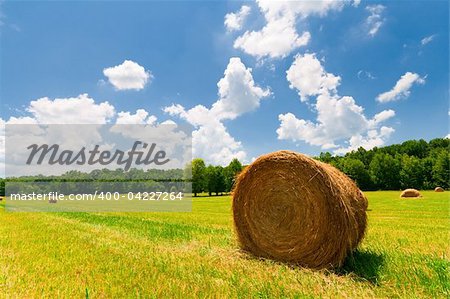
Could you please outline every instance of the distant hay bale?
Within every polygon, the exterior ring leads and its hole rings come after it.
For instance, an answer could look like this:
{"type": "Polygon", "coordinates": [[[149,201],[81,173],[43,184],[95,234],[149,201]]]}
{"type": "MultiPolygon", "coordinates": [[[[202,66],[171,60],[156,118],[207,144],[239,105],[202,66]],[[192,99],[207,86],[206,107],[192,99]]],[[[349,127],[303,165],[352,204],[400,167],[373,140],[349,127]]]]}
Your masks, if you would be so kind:
{"type": "Polygon", "coordinates": [[[444,189],[441,187],[437,187],[433,190],[436,192],[444,192],[444,189]]]}
{"type": "Polygon", "coordinates": [[[241,248],[257,256],[292,263],[311,268],[326,268],[341,266],[347,254],[358,246],[364,235],[366,227],[366,212],[368,204],[367,199],[352,180],[332,166],[312,159],[304,155],[290,151],[279,151],[259,157],[238,176],[233,194],[233,212],[235,228],[241,248]]]}
{"type": "Polygon", "coordinates": [[[421,195],[419,191],[415,189],[406,189],[401,193],[400,197],[404,198],[408,198],[421,197],[421,195]]]}

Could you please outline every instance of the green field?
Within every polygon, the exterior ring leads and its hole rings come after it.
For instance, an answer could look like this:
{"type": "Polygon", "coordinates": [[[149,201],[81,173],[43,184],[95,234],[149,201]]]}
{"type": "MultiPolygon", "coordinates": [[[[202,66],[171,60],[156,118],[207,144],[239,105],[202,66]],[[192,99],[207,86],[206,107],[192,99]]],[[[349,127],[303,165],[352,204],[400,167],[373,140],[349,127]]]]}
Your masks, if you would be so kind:
{"type": "Polygon", "coordinates": [[[35,297],[115,298],[162,297],[256,297],[260,298],[299,297],[450,297],[450,240],[449,193],[435,193],[428,190],[421,199],[399,199],[399,192],[366,192],[369,202],[369,225],[367,235],[359,250],[348,258],[342,269],[313,271],[267,260],[256,259],[239,251],[233,230],[230,196],[195,198],[192,213],[13,213],[4,211],[4,203],[0,203],[0,297],[24,298],[35,297]]]}

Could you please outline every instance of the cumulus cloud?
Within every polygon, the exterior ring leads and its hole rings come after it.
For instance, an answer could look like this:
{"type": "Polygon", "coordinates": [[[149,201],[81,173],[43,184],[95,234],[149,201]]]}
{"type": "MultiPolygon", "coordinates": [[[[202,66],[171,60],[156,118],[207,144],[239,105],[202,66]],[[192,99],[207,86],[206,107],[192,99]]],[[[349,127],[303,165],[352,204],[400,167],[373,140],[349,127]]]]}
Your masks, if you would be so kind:
{"type": "Polygon", "coordinates": [[[247,31],[236,39],[234,43],[234,47],[242,50],[247,53],[260,59],[265,57],[274,58],[282,58],[287,56],[294,50],[308,44],[311,37],[310,33],[306,31],[299,35],[296,28],[298,19],[304,19],[312,15],[325,16],[329,11],[336,10],[341,10],[345,3],[350,3],[349,1],[333,0],[307,1],[286,1],[256,0],[260,10],[264,16],[266,21],[265,25],[261,30],[253,31],[247,31]]]}
{"type": "Polygon", "coordinates": [[[352,5],[355,7],[358,7],[361,2],[361,0],[353,0],[353,1],[352,5]]]}
{"type": "Polygon", "coordinates": [[[229,63],[224,73],[224,77],[217,83],[218,89],[219,100],[213,104],[211,110],[216,117],[220,119],[233,119],[242,114],[252,111],[259,107],[261,99],[262,99],[270,95],[270,89],[263,89],[255,84],[251,73],[253,69],[249,68],[246,68],[239,58],[234,57],[230,59],[229,63]]]}
{"type": "Polygon", "coordinates": [[[377,114],[371,119],[366,117],[363,107],[359,106],[352,96],[339,96],[336,91],[340,83],[340,77],[327,72],[314,54],[297,55],[293,64],[287,72],[287,78],[292,88],[296,89],[300,97],[304,100],[316,95],[316,103],[312,106],[317,113],[316,121],[298,119],[293,113],[279,114],[280,127],[276,130],[279,139],[297,141],[303,141],[326,150],[333,149],[335,153],[341,153],[351,150],[356,146],[363,146],[367,148],[378,146],[386,140],[394,130],[388,127],[381,127],[381,124],[396,115],[393,110],[386,110],[377,114]]]}
{"type": "MultiPolygon", "coordinates": [[[[88,94],[82,94],[76,97],[50,99],[46,97],[31,101],[25,110],[26,115],[18,117],[11,116],[8,120],[0,119],[0,175],[4,175],[5,157],[5,125],[25,124],[44,125],[35,127],[10,127],[8,138],[15,145],[24,145],[17,147],[23,151],[14,152],[15,157],[26,154],[24,150],[30,142],[43,143],[56,143],[67,149],[78,149],[89,144],[99,144],[101,149],[110,149],[117,145],[105,140],[100,125],[105,124],[111,124],[110,132],[119,133],[128,138],[133,138],[137,140],[151,140],[161,146],[171,154],[171,162],[163,167],[184,167],[185,163],[191,160],[191,149],[190,132],[185,131],[172,121],[158,123],[156,117],[143,109],[137,109],[134,113],[127,111],[116,112],[116,108],[107,102],[96,103],[88,94]],[[83,127],[84,124],[92,124],[100,126],[83,127]],[[57,126],[47,126],[55,123],[57,126]]],[[[71,169],[65,168],[57,168],[61,173],[71,169]]],[[[30,168],[28,171],[40,171],[43,169],[30,168]]],[[[13,174],[13,168],[9,167],[8,175],[13,174]]],[[[93,169],[86,166],[82,171],[89,171],[93,169]]],[[[109,165],[113,168],[118,166],[109,165]]],[[[19,173],[23,175],[27,173],[19,173]]]]}
{"type": "Polygon", "coordinates": [[[313,122],[308,120],[298,119],[291,113],[279,115],[279,119],[281,123],[277,131],[278,139],[289,139],[295,141],[302,140],[312,145],[319,146],[323,148],[332,148],[338,146],[334,143],[337,141],[350,138],[356,134],[360,134],[368,129],[369,123],[363,113],[363,108],[357,105],[355,101],[352,97],[342,97],[332,96],[325,94],[318,97],[315,107],[317,111],[317,122],[313,122]]]}
{"type": "MultiPolygon", "coordinates": [[[[115,109],[112,105],[107,102],[96,103],[88,94],[82,94],[76,97],[50,99],[46,97],[31,101],[25,111],[30,115],[18,117],[11,116],[8,120],[0,119],[0,162],[4,157],[5,151],[4,147],[5,141],[5,125],[26,124],[34,124],[32,125],[46,124],[103,124],[110,123],[116,114],[115,109]]],[[[68,130],[64,127],[58,128],[53,126],[53,136],[59,136],[56,140],[61,143],[64,142],[72,145],[76,143],[80,144],[87,143],[92,140],[98,140],[98,132],[81,130],[77,131],[72,131],[68,130]]],[[[36,137],[40,132],[25,132],[24,136],[28,135],[36,137]]]]}
{"type": "MultiPolygon", "coordinates": [[[[109,122],[115,114],[115,110],[113,106],[107,102],[97,103],[86,94],[82,94],[76,97],[51,99],[46,97],[31,101],[26,110],[29,115],[18,117],[11,116],[8,120],[0,119],[0,167],[3,170],[5,158],[5,125],[26,124],[94,124],[101,124],[109,122]]],[[[79,130],[81,131],[69,130],[65,127],[55,126],[51,131],[50,138],[56,142],[70,146],[88,143],[98,139],[98,132],[79,130]]],[[[30,131],[30,127],[26,127],[24,133],[16,134],[20,128],[14,127],[15,137],[10,144],[18,144],[27,143],[31,140],[40,140],[42,132],[34,127],[34,131],[30,131]],[[19,141],[16,137],[20,137],[19,141]]],[[[15,155],[20,155],[19,150],[15,155]]]]}
{"type": "Polygon", "coordinates": [[[147,124],[153,124],[156,122],[157,118],[154,116],[149,114],[146,110],[142,109],[138,109],[135,114],[131,114],[130,112],[125,112],[123,111],[118,113],[116,121],[116,124],[142,124],[140,125],[147,124]]]}
{"type": "Polygon", "coordinates": [[[7,122],[0,118],[0,125],[9,124],[106,124],[110,123],[121,124],[155,124],[157,119],[155,115],[151,115],[144,109],[137,109],[135,113],[127,111],[123,111],[116,113],[115,107],[107,101],[99,103],[97,103],[87,94],[82,94],[76,97],[60,98],[51,99],[47,97],[40,98],[36,100],[31,101],[26,109],[30,116],[25,116],[17,117],[11,116],[7,122]]]}
{"type": "Polygon", "coordinates": [[[270,95],[270,90],[261,88],[255,84],[251,72],[252,70],[244,65],[239,58],[231,58],[222,78],[217,82],[219,99],[209,108],[199,105],[187,110],[179,104],[175,104],[164,108],[165,112],[173,116],[177,116],[185,120],[196,128],[193,134],[193,156],[204,158],[207,162],[224,165],[228,164],[232,158],[237,158],[244,161],[247,153],[243,150],[241,142],[235,140],[228,132],[223,122],[226,120],[231,120],[241,115],[254,110],[258,108],[262,99],[270,95]]]}
{"type": "Polygon", "coordinates": [[[383,24],[385,20],[383,16],[383,13],[386,7],[382,5],[379,4],[375,5],[370,5],[365,8],[369,12],[369,16],[366,20],[366,25],[368,29],[368,35],[372,37],[376,35],[383,24]]]}
{"type": "Polygon", "coordinates": [[[165,112],[173,116],[177,116],[191,124],[196,128],[192,133],[193,157],[200,157],[211,163],[225,165],[229,163],[232,158],[237,158],[242,161],[246,158],[246,154],[242,147],[241,142],[235,140],[229,133],[224,125],[211,111],[211,110],[201,105],[198,105],[188,110],[186,110],[182,105],[173,105],[163,108],[165,112]]]}
{"type": "Polygon", "coordinates": [[[307,101],[310,96],[316,96],[327,91],[335,92],[337,87],[340,83],[341,78],[325,71],[320,62],[316,57],[315,54],[296,55],[293,63],[286,73],[287,74],[286,78],[290,84],[290,88],[297,90],[302,102],[307,101]]]}
{"type": "Polygon", "coordinates": [[[389,110],[385,110],[375,115],[372,120],[371,124],[374,126],[387,120],[395,116],[395,111],[390,109],[389,110]]]}
{"type": "Polygon", "coordinates": [[[237,38],[234,44],[234,48],[239,48],[248,54],[260,58],[267,56],[271,58],[282,58],[288,55],[292,50],[308,44],[311,36],[309,32],[304,32],[300,37],[297,33],[295,27],[284,19],[269,22],[261,31],[247,31],[241,36],[237,38]]]}
{"type": "Polygon", "coordinates": [[[417,73],[407,72],[397,81],[394,87],[390,90],[386,92],[379,94],[376,99],[377,101],[382,103],[399,100],[405,98],[409,97],[410,93],[410,89],[412,88],[413,84],[425,84],[425,78],[420,77],[417,73]]]}
{"type": "Polygon", "coordinates": [[[100,124],[107,123],[115,114],[115,110],[113,106],[107,102],[103,102],[98,104],[86,94],[82,94],[76,97],[66,98],[59,98],[51,99],[46,97],[31,101],[26,110],[31,113],[33,119],[42,124],[100,124]]]}
{"type": "Polygon", "coordinates": [[[148,82],[153,78],[153,76],[150,71],[146,71],[144,67],[133,61],[129,60],[125,60],[122,64],[104,69],[103,74],[107,77],[109,82],[114,86],[116,90],[139,90],[143,89],[148,82]]]}
{"type": "Polygon", "coordinates": [[[373,129],[375,130],[370,130],[364,135],[358,134],[351,137],[349,141],[349,145],[347,147],[343,147],[339,148],[334,151],[337,154],[344,154],[348,152],[356,150],[360,147],[367,149],[371,149],[375,147],[379,147],[385,144],[385,142],[391,135],[395,130],[390,127],[382,126],[379,130],[373,129]]]}
{"type": "Polygon", "coordinates": [[[425,37],[421,40],[421,44],[422,46],[426,45],[434,40],[435,36],[436,35],[431,35],[426,37],[425,37]]]}
{"type": "Polygon", "coordinates": [[[247,17],[250,13],[251,9],[248,5],[243,5],[239,11],[234,13],[229,13],[225,15],[225,17],[224,24],[228,31],[232,31],[241,30],[242,27],[247,17]]]}

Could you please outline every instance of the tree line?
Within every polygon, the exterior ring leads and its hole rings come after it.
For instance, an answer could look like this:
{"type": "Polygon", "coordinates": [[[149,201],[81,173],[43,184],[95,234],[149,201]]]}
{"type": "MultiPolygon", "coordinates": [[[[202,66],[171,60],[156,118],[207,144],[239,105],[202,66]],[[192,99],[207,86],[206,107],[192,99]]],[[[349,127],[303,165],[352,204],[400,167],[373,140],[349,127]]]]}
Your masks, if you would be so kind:
{"type": "Polygon", "coordinates": [[[186,169],[192,171],[192,192],[196,197],[199,193],[206,192],[211,196],[214,192],[217,195],[230,192],[231,191],[237,176],[242,170],[243,166],[239,160],[235,158],[226,167],[210,165],[206,166],[204,160],[197,158],[192,161],[190,165],[188,165],[186,169]]]}
{"type": "Polygon", "coordinates": [[[132,168],[128,171],[119,168],[115,170],[105,169],[97,169],[87,173],[73,170],[60,175],[47,176],[41,175],[13,177],[8,177],[6,180],[0,177],[0,196],[5,196],[5,182],[8,181],[8,194],[15,193],[45,193],[57,191],[61,193],[84,193],[105,192],[117,192],[121,193],[134,192],[168,191],[173,192],[192,192],[196,197],[199,193],[208,192],[210,196],[214,193],[217,195],[230,192],[234,183],[234,179],[244,166],[236,159],[233,159],[228,166],[224,167],[220,166],[206,165],[202,159],[195,159],[183,169],[158,170],[154,169],[145,170],[132,168]]]}
{"type": "Polygon", "coordinates": [[[328,152],[322,153],[315,159],[331,164],[342,171],[354,180],[360,189],[365,190],[397,190],[409,188],[422,189],[433,189],[438,186],[446,189],[450,187],[450,155],[449,151],[450,141],[448,138],[438,138],[427,142],[423,139],[419,140],[410,140],[402,143],[379,148],[376,147],[370,150],[366,150],[361,147],[354,151],[350,152],[343,156],[334,156],[328,152]]]}
{"type": "MultiPolygon", "coordinates": [[[[422,189],[433,189],[438,186],[446,189],[450,188],[450,140],[446,138],[438,138],[427,142],[423,140],[411,140],[398,144],[366,150],[362,147],[343,156],[333,155],[328,152],[322,153],[314,159],[330,164],[337,168],[353,179],[361,190],[397,190],[409,188],[422,189]]],[[[244,167],[236,158],[226,167],[206,165],[202,159],[194,159],[192,163],[192,190],[195,195],[202,192],[214,193],[231,192],[236,177],[244,167]]]]}
{"type": "MultiPolygon", "coordinates": [[[[316,159],[334,166],[352,178],[361,190],[396,190],[409,188],[422,189],[433,189],[438,186],[446,189],[450,189],[450,140],[446,138],[438,138],[427,142],[423,140],[411,140],[389,146],[367,150],[361,147],[342,156],[333,155],[328,152],[321,153],[316,159]]],[[[184,182],[192,183],[192,193],[196,196],[200,193],[204,192],[217,195],[230,192],[237,176],[245,166],[237,159],[233,159],[226,167],[205,164],[204,160],[197,158],[187,165],[185,169],[163,170],[146,170],[131,169],[128,171],[103,169],[85,173],[77,171],[71,171],[60,176],[40,176],[13,178],[8,178],[8,181],[37,181],[48,180],[60,182],[112,182],[111,187],[125,189],[120,191],[155,189],[180,189],[184,182]],[[124,182],[114,186],[113,182],[124,182]]],[[[5,180],[0,178],[0,196],[5,194],[5,180]]],[[[77,185],[73,184],[73,190],[77,185]]],[[[91,185],[94,190],[95,185],[91,185]]]]}
{"type": "Polygon", "coordinates": [[[119,168],[114,170],[106,169],[97,169],[88,173],[72,170],[60,175],[45,176],[41,175],[13,177],[9,177],[6,179],[0,179],[0,196],[4,196],[6,191],[10,194],[13,193],[45,193],[57,191],[64,194],[73,193],[118,192],[123,194],[129,192],[153,192],[157,191],[166,192],[182,192],[186,189],[184,169],[171,169],[167,170],[153,169],[145,170],[132,168],[128,171],[119,168]],[[5,190],[5,182],[9,183],[7,184],[8,190],[5,190]]]}

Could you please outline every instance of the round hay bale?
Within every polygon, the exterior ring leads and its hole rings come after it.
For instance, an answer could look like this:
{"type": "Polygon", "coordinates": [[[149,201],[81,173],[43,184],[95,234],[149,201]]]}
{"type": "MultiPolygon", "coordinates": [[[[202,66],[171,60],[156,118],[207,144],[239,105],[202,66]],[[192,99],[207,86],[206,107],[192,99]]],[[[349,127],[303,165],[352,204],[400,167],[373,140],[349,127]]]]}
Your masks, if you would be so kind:
{"type": "Polygon", "coordinates": [[[415,189],[406,189],[401,193],[400,197],[404,198],[408,198],[421,197],[421,195],[419,191],[415,189]]]}
{"type": "Polygon", "coordinates": [[[444,189],[441,187],[437,187],[433,190],[436,192],[444,192],[444,189]]]}
{"type": "Polygon", "coordinates": [[[311,268],[326,268],[341,266],[347,254],[358,246],[364,235],[366,227],[366,212],[368,204],[367,199],[352,180],[332,166],[312,159],[304,155],[290,151],[279,151],[259,157],[238,176],[233,194],[233,213],[235,228],[241,248],[257,256],[292,263],[311,268]]]}

